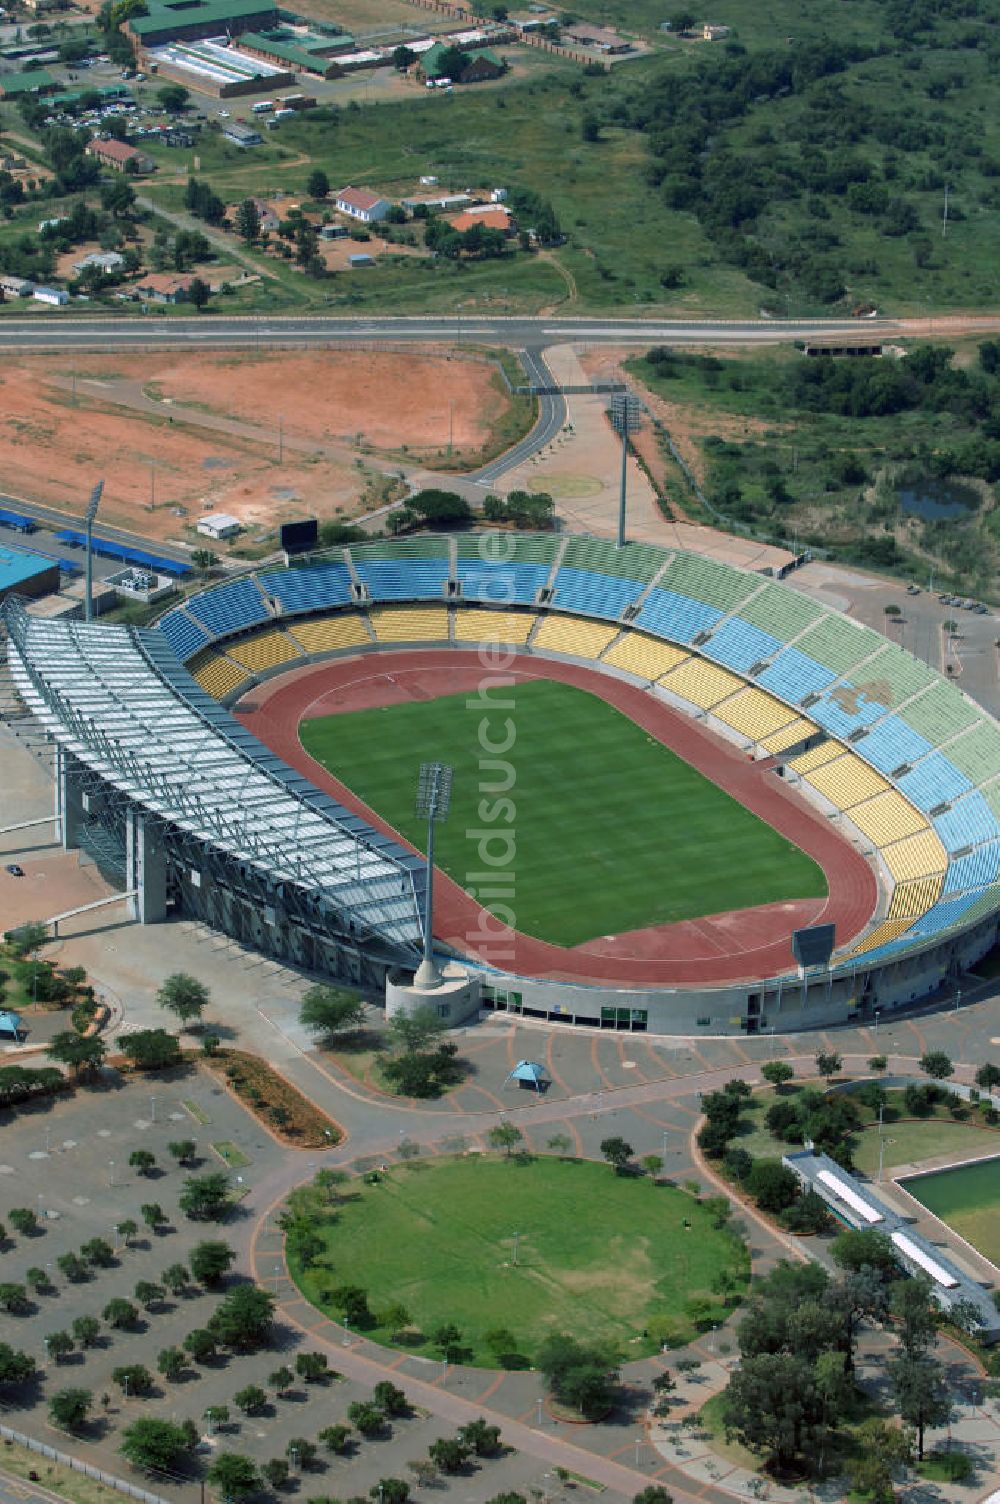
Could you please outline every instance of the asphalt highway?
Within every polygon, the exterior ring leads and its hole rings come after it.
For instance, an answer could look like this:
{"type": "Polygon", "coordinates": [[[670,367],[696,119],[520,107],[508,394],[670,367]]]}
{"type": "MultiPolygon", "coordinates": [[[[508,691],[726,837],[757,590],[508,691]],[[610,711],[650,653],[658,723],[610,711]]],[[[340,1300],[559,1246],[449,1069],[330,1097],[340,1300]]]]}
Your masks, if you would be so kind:
{"type": "MultiPolygon", "coordinates": [[[[290,346],[385,343],[450,343],[489,341],[514,348],[539,349],[562,342],[648,345],[652,343],[741,344],[775,343],[839,335],[880,338],[903,335],[905,326],[896,320],[652,320],[497,317],[465,318],[433,317],[336,318],[327,316],[243,317],[87,316],[43,315],[0,319],[0,350],[33,352],[116,351],[145,347],[258,348],[290,346]]],[[[1000,327],[1000,317],[969,321],[983,328],[1000,327]]]]}

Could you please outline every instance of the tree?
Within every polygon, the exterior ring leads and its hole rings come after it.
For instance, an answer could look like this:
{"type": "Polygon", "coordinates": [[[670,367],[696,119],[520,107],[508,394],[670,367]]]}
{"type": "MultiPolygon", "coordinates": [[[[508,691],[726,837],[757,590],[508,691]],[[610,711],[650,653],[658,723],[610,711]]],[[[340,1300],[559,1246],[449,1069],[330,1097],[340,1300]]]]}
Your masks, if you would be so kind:
{"type": "Polygon", "coordinates": [[[431,1443],[428,1449],[429,1458],[442,1473],[452,1475],[459,1473],[468,1461],[469,1448],[456,1438],[440,1438],[431,1443]]]}
{"type": "Polygon", "coordinates": [[[407,1053],[414,1054],[426,1049],[438,1035],[442,1033],[444,1026],[435,1009],[428,1004],[415,1009],[412,1013],[398,1013],[389,1021],[388,1029],[393,1043],[407,1053]]]}
{"type": "Polygon", "coordinates": [[[321,168],[316,168],[310,174],[307,180],[307,193],[310,199],[323,201],[328,197],[330,190],[330,183],[327,175],[321,168]]]}
{"type": "Polygon", "coordinates": [[[134,1168],[145,1177],[149,1177],[156,1164],[155,1156],[151,1151],[143,1149],[137,1149],[130,1152],[128,1163],[130,1167],[134,1168]]]}
{"type": "Polygon", "coordinates": [[[600,1144],[600,1151],[602,1155],[613,1168],[618,1175],[624,1174],[628,1168],[634,1153],[633,1147],[620,1137],[614,1136],[602,1140],[600,1144]]]}
{"type": "Polygon", "coordinates": [[[678,12],[671,19],[671,29],[679,35],[683,35],[689,32],[696,22],[693,13],[687,12],[678,12]]]}
{"type": "Polygon", "coordinates": [[[347,1448],[351,1428],[342,1424],[335,1424],[326,1427],[319,1431],[318,1436],[319,1441],[334,1455],[343,1455],[347,1448]]]}
{"type": "Polygon", "coordinates": [[[129,214],[135,203],[135,191],[120,173],[114,180],[102,186],[101,195],[102,207],[115,218],[123,218],[129,214]]]}
{"type": "Polygon", "coordinates": [[[251,198],[246,198],[237,205],[234,217],[234,225],[237,235],[248,245],[256,244],[260,238],[261,230],[261,222],[260,215],[256,202],[251,198]]]}
{"type": "Polygon", "coordinates": [[[427,523],[445,527],[467,524],[473,516],[469,503],[459,494],[434,488],[428,488],[417,493],[410,498],[407,505],[419,514],[427,523]]]}
{"type": "Polygon", "coordinates": [[[633,1504],[673,1504],[672,1496],[660,1485],[648,1485],[633,1496],[633,1504]]]}
{"type": "Polygon", "coordinates": [[[911,1356],[905,1352],[888,1366],[894,1393],[901,1417],[916,1429],[918,1461],[924,1458],[924,1439],[926,1427],[945,1424],[952,1413],[942,1366],[929,1356],[911,1356]]]}
{"type": "Polygon", "coordinates": [[[867,1060],[868,1068],[874,1072],[884,1072],[887,1068],[888,1060],[886,1055],[874,1055],[867,1060]]]}
{"type": "Polygon", "coordinates": [[[129,1301],[120,1297],[115,1297],[107,1303],[102,1313],[104,1321],[111,1327],[118,1330],[128,1330],[134,1328],[138,1319],[138,1312],[135,1306],[129,1301]]]}
{"type": "Polygon", "coordinates": [[[364,1004],[360,998],[336,988],[321,984],[316,984],[308,989],[303,998],[300,1013],[300,1022],[308,1031],[322,1036],[322,1043],[331,1044],[338,1038],[359,1028],[364,1021],[364,1004]]]}
{"type": "Polygon", "coordinates": [[[34,1291],[40,1294],[52,1288],[50,1277],[46,1269],[40,1266],[30,1266],[25,1273],[25,1283],[34,1291]]]}
{"type": "Polygon", "coordinates": [[[137,1420],[124,1429],[119,1450],[133,1466],[145,1471],[174,1472],[184,1454],[191,1450],[191,1440],[188,1428],[164,1419],[149,1417],[137,1420]]]}
{"type": "Polygon", "coordinates": [[[126,1248],[130,1245],[130,1241],[135,1237],[138,1231],[137,1223],[132,1219],[125,1219],[117,1224],[117,1231],[122,1236],[124,1244],[126,1248]]]}
{"type": "Polygon", "coordinates": [[[514,1148],[523,1142],[523,1135],[520,1129],[508,1122],[502,1122],[489,1130],[488,1139],[491,1147],[498,1150],[502,1148],[506,1151],[506,1157],[510,1158],[514,1148]]]}
{"type": "Polygon", "coordinates": [[[800,1190],[798,1178],[793,1172],[777,1160],[760,1159],[755,1161],[752,1169],[745,1182],[747,1189],[757,1202],[761,1210],[776,1214],[783,1212],[797,1200],[800,1190]]]}
{"type": "Polygon", "coordinates": [[[938,1322],[938,1309],[933,1299],[930,1282],[923,1275],[897,1281],[891,1295],[891,1308],[899,1323],[898,1336],[903,1355],[913,1360],[920,1359],[928,1354],[935,1340],[938,1322]]]}
{"type": "Polygon", "coordinates": [[[348,1419],[359,1434],[368,1439],[378,1435],[385,1429],[385,1417],[380,1408],[370,1401],[355,1401],[348,1408],[348,1419]]]}
{"type": "Polygon", "coordinates": [[[392,1477],[379,1480],[369,1491],[369,1497],[376,1504],[407,1504],[410,1494],[410,1485],[404,1480],[392,1477]]]}
{"type": "Polygon", "coordinates": [[[744,1356],[724,1392],[722,1412],[728,1438],[734,1437],[752,1450],[761,1451],[782,1468],[789,1468],[812,1441],[820,1420],[822,1405],[811,1367],[803,1358],[784,1352],[744,1356]]]}
{"type": "Polygon", "coordinates": [[[991,1093],[1000,1087],[1000,1066],[987,1062],[976,1071],[975,1081],[977,1086],[980,1090],[991,1093]]]}
{"type": "Polygon", "coordinates": [[[39,1229],[37,1216],[34,1211],[28,1208],[17,1207],[10,1210],[8,1214],[8,1219],[11,1225],[18,1234],[25,1237],[33,1236],[39,1229]]]}
{"type": "Polygon", "coordinates": [[[214,1459],[208,1471],[208,1481],[219,1490],[226,1501],[238,1500],[253,1492],[258,1484],[257,1471],[250,1459],[239,1454],[221,1451],[214,1459]]]}
{"type": "Polygon", "coordinates": [[[346,1322],[358,1329],[372,1325],[372,1315],[368,1304],[367,1293],[362,1287],[346,1284],[334,1288],[330,1293],[330,1301],[342,1314],[346,1322]]]}
{"type": "Polygon", "coordinates": [[[184,1026],[192,1020],[199,1021],[210,999],[209,990],[204,984],[189,974],[180,971],[166,978],[157,993],[157,1004],[175,1014],[184,1026]]]}
{"type": "Polygon", "coordinates": [[[161,1206],[157,1203],[144,1203],[140,1209],[142,1218],[145,1225],[155,1232],[161,1227],[167,1224],[168,1219],[161,1206]]]}
{"type": "Polygon", "coordinates": [[[182,1342],[183,1349],[190,1355],[194,1362],[201,1364],[209,1362],[216,1356],[218,1344],[215,1335],[206,1327],[194,1329],[186,1335],[182,1342]]]}
{"type": "Polygon", "coordinates": [[[762,1068],[761,1073],[763,1079],[778,1089],[794,1078],[794,1069],[788,1062],[780,1060],[773,1060],[765,1063],[762,1068]]]}
{"type": "Polygon", "coordinates": [[[557,1154],[563,1156],[568,1154],[573,1147],[571,1138],[567,1134],[559,1132],[550,1137],[547,1141],[547,1147],[557,1154]]]}
{"type": "Polygon", "coordinates": [[[643,1156],[641,1160],[642,1167],[648,1176],[655,1180],[663,1166],[664,1162],[661,1155],[655,1153],[651,1153],[643,1156]]]}
{"type": "Polygon", "coordinates": [[[411,1324],[411,1314],[407,1307],[400,1302],[392,1302],[380,1315],[378,1323],[387,1330],[393,1340],[397,1340],[400,1336],[411,1324]]]}
{"type": "Polygon", "coordinates": [[[117,1262],[116,1256],[111,1244],[104,1239],[95,1237],[81,1245],[80,1252],[89,1264],[95,1267],[104,1268],[113,1267],[117,1262]]]}
{"type": "Polygon", "coordinates": [[[187,1290],[189,1283],[189,1274],[183,1263],[177,1262],[168,1266],[161,1275],[161,1281],[168,1292],[175,1297],[183,1295],[187,1290]]]}
{"type": "Polygon", "coordinates": [[[187,1367],[187,1360],[183,1351],[177,1347],[169,1347],[160,1351],[157,1358],[157,1370],[163,1378],[170,1382],[177,1382],[187,1367]]]}
{"type": "Polygon", "coordinates": [[[893,1476],[895,1471],[912,1460],[912,1438],[910,1432],[873,1417],[862,1422],[855,1434],[855,1445],[845,1464],[847,1476],[856,1491],[867,1496],[875,1504],[891,1504],[894,1499],[893,1476]]]}
{"type": "Polygon", "coordinates": [[[240,1284],[229,1290],[207,1322],[207,1326],[222,1346],[238,1352],[252,1352],[270,1340],[275,1298],[272,1293],[250,1284],[240,1284]]]}
{"type": "Polygon", "coordinates": [[[282,1365],[268,1376],[268,1384],[274,1390],[277,1397],[281,1398],[289,1391],[294,1383],[295,1375],[293,1369],[287,1365],[282,1365]]]}
{"type": "Polygon", "coordinates": [[[208,1425],[210,1434],[214,1434],[223,1426],[228,1424],[230,1419],[230,1412],[228,1406],[221,1404],[215,1404],[207,1407],[203,1413],[203,1417],[208,1425]]]}
{"type": "Polygon", "coordinates": [[[501,1451],[501,1433],[499,1427],[487,1424],[482,1416],[475,1420],[467,1423],[459,1429],[459,1439],[474,1452],[477,1457],[494,1457],[501,1451]]]}
{"type": "Polygon", "coordinates": [[[831,1245],[830,1251],[838,1266],[849,1271],[859,1271],[867,1268],[876,1271],[884,1278],[893,1277],[897,1271],[897,1265],[892,1244],[886,1235],[873,1229],[855,1230],[848,1229],[839,1234],[831,1245]]]}
{"type": "Polygon", "coordinates": [[[293,1466],[298,1465],[303,1472],[312,1469],[316,1464],[318,1449],[315,1443],[305,1438],[296,1437],[289,1440],[286,1446],[286,1454],[293,1466]]]}
{"type": "Polygon", "coordinates": [[[57,1063],[69,1067],[76,1078],[81,1079],[98,1069],[103,1062],[106,1052],[103,1041],[97,1036],[84,1037],[73,1030],[57,1033],[51,1040],[47,1050],[48,1057],[57,1063]]]}
{"type": "Polygon", "coordinates": [[[24,1386],[36,1376],[36,1361],[28,1354],[13,1348],[5,1342],[0,1342],[0,1386],[24,1386]]]}
{"type": "Polygon", "coordinates": [[[189,91],[182,85],[172,83],[161,86],[156,92],[157,99],[162,109],[168,113],[182,113],[187,106],[190,96],[189,91]]]}
{"type": "Polygon", "coordinates": [[[148,1395],[153,1390],[153,1377],[143,1365],[132,1364],[115,1368],[112,1373],[112,1381],[121,1388],[126,1397],[142,1397],[148,1395]]]}
{"type": "Polygon", "coordinates": [[[583,1344],[568,1336],[555,1333],[546,1338],[539,1349],[536,1360],[538,1367],[545,1376],[551,1391],[557,1399],[575,1408],[588,1420],[600,1419],[610,1407],[617,1378],[618,1358],[613,1348],[600,1344],[583,1344]]]}
{"type": "Polygon", "coordinates": [[[842,1062],[840,1055],[835,1052],[828,1052],[818,1051],[815,1057],[815,1063],[818,1074],[828,1080],[835,1076],[841,1070],[842,1062]]]}
{"type": "Polygon", "coordinates": [[[119,1043],[122,1051],[138,1070],[158,1071],[173,1068],[181,1063],[181,1054],[179,1040],[161,1028],[136,1031],[123,1037],[119,1043]]]}
{"type": "Polygon", "coordinates": [[[188,285],[186,296],[187,300],[199,311],[209,302],[211,295],[211,286],[203,279],[197,276],[192,278],[188,285]]]}
{"type": "MultiPolygon", "coordinates": [[[[230,1208],[229,1187],[227,1177],[224,1172],[210,1172],[199,1177],[190,1177],[186,1180],[179,1199],[179,1207],[190,1220],[222,1220],[228,1215],[230,1208]]],[[[194,1274],[194,1262],[190,1265],[194,1274]]]]}
{"type": "Polygon", "coordinates": [[[235,1393],[233,1397],[233,1403],[243,1414],[248,1416],[259,1413],[267,1402],[266,1392],[258,1385],[251,1384],[246,1386],[235,1393]]]}
{"type": "Polygon", "coordinates": [[[295,1368],[296,1374],[308,1383],[324,1383],[329,1381],[331,1374],[326,1355],[321,1352],[301,1352],[296,1355],[295,1362],[295,1368]]]}
{"type": "Polygon", "coordinates": [[[165,1293],[163,1286],[155,1282],[146,1280],[140,1280],[135,1284],[134,1291],[135,1299],[147,1310],[163,1300],[165,1293]]]}
{"type": "Polygon", "coordinates": [[[26,1288],[23,1284],[11,1282],[0,1283],[0,1309],[10,1314],[23,1314],[30,1310],[31,1303],[28,1297],[26,1288]]]}
{"type": "Polygon", "coordinates": [[[194,1162],[197,1152],[197,1142],[193,1139],[188,1138],[168,1143],[168,1152],[181,1166],[189,1166],[194,1162]]]}
{"type": "Polygon", "coordinates": [[[954,1066],[949,1056],[942,1051],[931,1051],[924,1054],[919,1061],[920,1068],[926,1074],[935,1079],[941,1080],[946,1079],[954,1073],[954,1066]]]}
{"type": "Polygon", "coordinates": [[[73,1283],[82,1282],[90,1278],[90,1271],[86,1262],[73,1252],[57,1256],[56,1265],[65,1278],[73,1283]]]}
{"type": "Polygon", "coordinates": [[[213,1288],[218,1286],[236,1259],[235,1251],[223,1240],[202,1240],[192,1249],[188,1260],[192,1278],[207,1288],[213,1288]]]}
{"type": "Polygon", "coordinates": [[[74,1350],[74,1342],[69,1333],[63,1330],[58,1330],[49,1335],[45,1340],[48,1353],[59,1363],[74,1350]]]}
{"type": "Polygon", "coordinates": [[[407,1415],[411,1409],[404,1391],[390,1381],[384,1380],[375,1384],[371,1398],[382,1410],[387,1417],[398,1417],[407,1415]]]}
{"type": "Polygon", "coordinates": [[[271,1488],[276,1490],[285,1487],[288,1482],[291,1471],[289,1461],[283,1458],[273,1458],[264,1462],[261,1466],[261,1474],[271,1488]]]}
{"type": "Polygon", "coordinates": [[[65,1388],[53,1394],[49,1403],[49,1416],[52,1424],[60,1429],[71,1432],[78,1432],[86,1425],[92,1401],[92,1392],[82,1388],[65,1388]]]}
{"type": "Polygon", "coordinates": [[[72,1335],[81,1348],[91,1348],[95,1346],[99,1338],[100,1324],[97,1318],[90,1316],[81,1316],[74,1319],[71,1324],[72,1335]]]}

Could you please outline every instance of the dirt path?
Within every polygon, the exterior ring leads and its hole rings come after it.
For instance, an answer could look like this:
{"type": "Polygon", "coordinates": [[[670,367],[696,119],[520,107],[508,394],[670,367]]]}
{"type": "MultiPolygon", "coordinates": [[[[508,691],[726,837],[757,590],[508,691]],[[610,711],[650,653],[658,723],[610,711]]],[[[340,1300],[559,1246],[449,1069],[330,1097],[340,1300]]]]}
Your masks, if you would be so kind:
{"type": "Polygon", "coordinates": [[[203,235],[214,248],[221,253],[225,261],[235,260],[255,274],[280,282],[281,278],[276,272],[260,264],[241,248],[236,236],[227,236],[218,232],[201,220],[189,214],[165,209],[146,196],[137,194],[136,203],[146,210],[154,213],[178,229],[203,235]]]}

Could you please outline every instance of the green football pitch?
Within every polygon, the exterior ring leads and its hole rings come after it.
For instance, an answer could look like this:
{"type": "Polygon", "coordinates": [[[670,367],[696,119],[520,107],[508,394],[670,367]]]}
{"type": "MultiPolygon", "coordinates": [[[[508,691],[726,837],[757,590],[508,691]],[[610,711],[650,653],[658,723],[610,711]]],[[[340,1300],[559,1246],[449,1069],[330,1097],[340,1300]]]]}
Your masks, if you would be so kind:
{"type": "Polygon", "coordinates": [[[511,750],[493,757],[481,747],[482,712],[463,694],[308,720],[299,729],[304,748],[419,850],[425,850],[426,826],[413,812],[419,762],[441,760],[455,767],[450,819],[436,833],[435,861],[460,885],[474,891],[486,866],[479,851],[479,831],[494,833],[488,852],[503,857],[510,842],[513,859],[496,870],[514,878],[511,902],[520,932],[563,946],[574,946],[595,937],[776,902],[824,896],[825,876],[812,859],[609,704],[581,689],[551,681],[531,681],[500,692],[513,700],[513,709],[492,712],[487,736],[500,745],[508,715],[516,733],[511,750]],[[512,764],[511,809],[487,823],[503,786],[497,762],[512,764]]]}
{"type": "Polygon", "coordinates": [[[636,1359],[656,1350],[657,1342],[646,1335],[652,1319],[661,1338],[678,1345],[694,1338],[697,1322],[722,1321],[726,1312],[720,1288],[741,1294],[750,1274],[747,1248],[715,1219],[710,1206],[682,1190],[641,1177],[617,1176],[607,1165],[542,1155],[527,1161],[478,1155],[394,1165],[375,1185],[353,1179],[328,1215],[313,1223],[324,1249],[304,1268],[292,1240],[288,1256],[292,1274],[309,1301],[337,1316],[331,1290],[344,1284],[364,1287],[376,1324],[364,1334],[389,1345],[393,1335],[378,1317],[395,1301],[405,1306],[411,1326],[404,1344],[412,1353],[434,1354],[431,1334],[443,1323],[457,1324],[474,1363],[496,1366],[486,1335],[504,1328],[513,1340],[506,1348],[530,1359],[545,1336],[554,1331],[621,1344],[625,1356],[636,1359]]]}

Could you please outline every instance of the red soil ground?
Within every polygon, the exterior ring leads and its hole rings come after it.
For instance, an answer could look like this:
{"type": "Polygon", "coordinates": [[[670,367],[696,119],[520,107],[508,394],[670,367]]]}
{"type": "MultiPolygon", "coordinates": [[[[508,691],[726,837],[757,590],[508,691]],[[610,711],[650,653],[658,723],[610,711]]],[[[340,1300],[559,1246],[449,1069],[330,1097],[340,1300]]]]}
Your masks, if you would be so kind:
{"type": "MultiPolygon", "coordinates": [[[[524,680],[547,678],[583,688],[614,706],[812,857],[826,873],[828,898],[767,905],[596,939],[574,948],[563,948],[517,933],[504,943],[504,969],[535,977],[639,986],[726,983],[762,979],[788,970],[792,964],[790,937],[792,930],[819,922],[836,924],[837,946],[843,946],[863,929],[878,902],[875,875],[860,854],[818,813],[762,764],[755,764],[729,744],[646,693],[615,678],[568,663],[518,655],[506,672],[524,680]]],[[[402,842],[403,838],[304,751],[297,732],[301,719],[477,690],[489,676],[474,651],[420,650],[357,656],[294,671],[251,692],[237,708],[238,719],[264,743],[323,790],[402,842]]],[[[477,929],[479,906],[447,875],[439,871],[435,885],[434,935],[461,954],[483,952],[468,939],[477,929]]],[[[500,964],[495,939],[492,964],[500,964]]]]}

